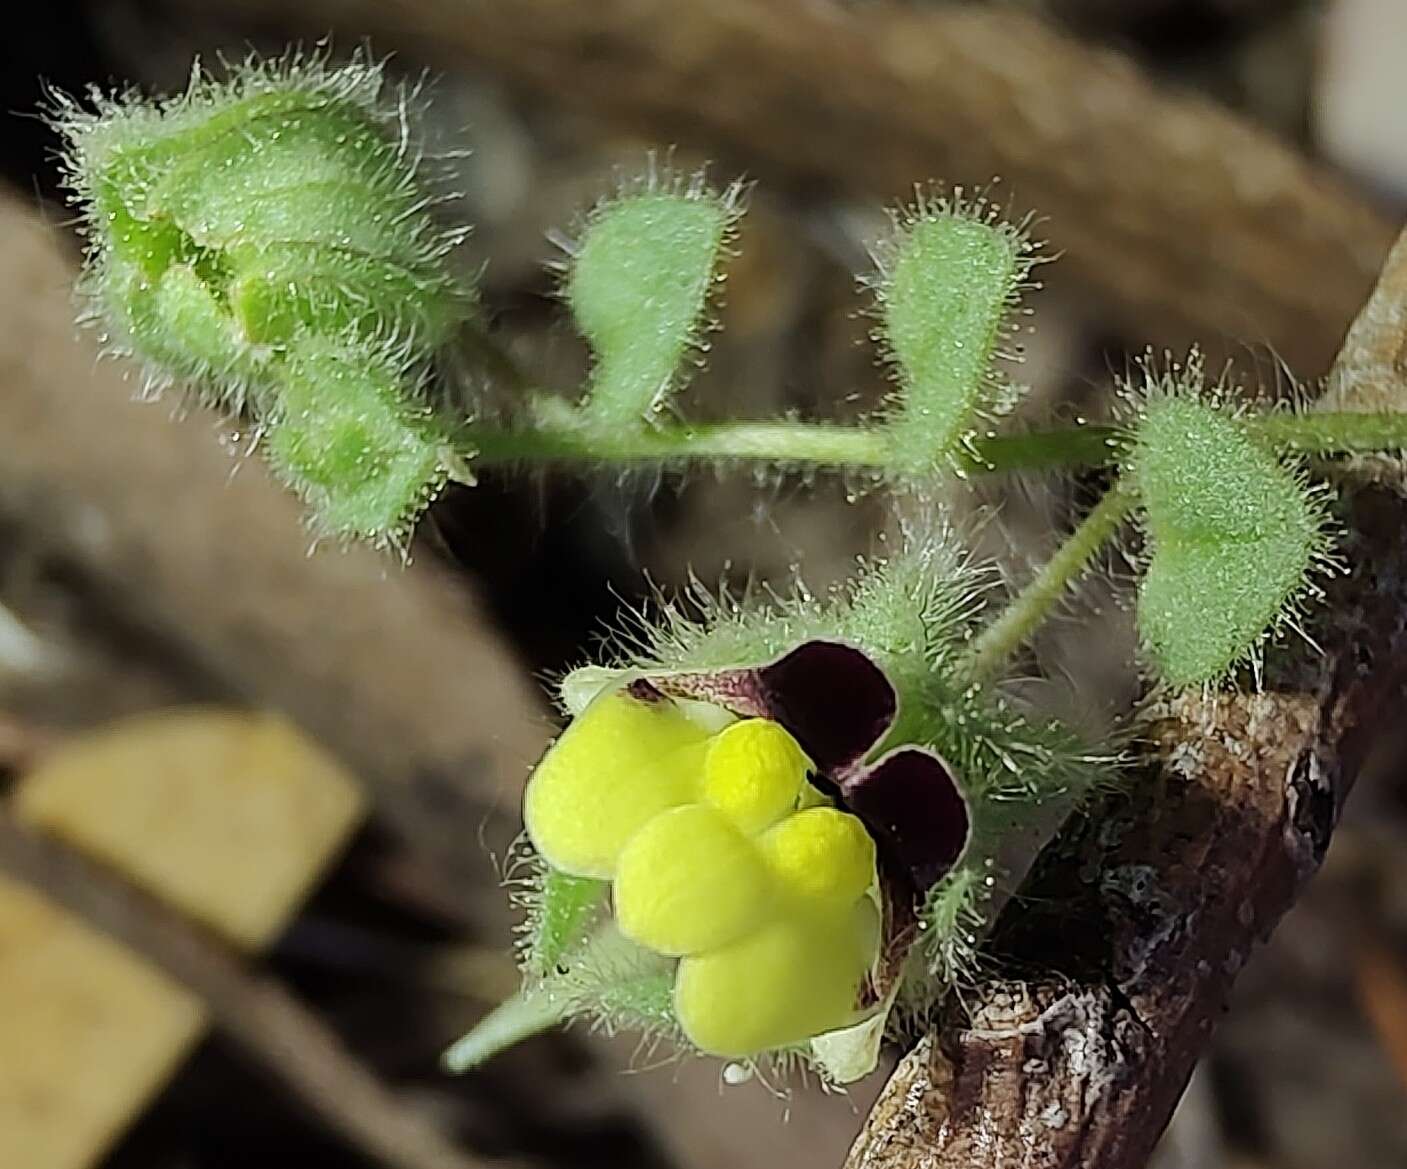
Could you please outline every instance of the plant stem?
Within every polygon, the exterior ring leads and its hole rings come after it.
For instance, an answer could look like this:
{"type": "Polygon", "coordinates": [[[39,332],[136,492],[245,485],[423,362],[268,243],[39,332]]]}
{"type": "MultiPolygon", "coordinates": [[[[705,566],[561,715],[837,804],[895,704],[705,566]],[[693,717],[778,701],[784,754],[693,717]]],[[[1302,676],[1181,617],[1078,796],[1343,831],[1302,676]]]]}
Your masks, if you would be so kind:
{"type": "Polygon", "coordinates": [[[1250,419],[1247,424],[1250,430],[1285,452],[1325,455],[1344,454],[1365,454],[1407,449],[1407,412],[1362,413],[1358,412],[1312,412],[1303,414],[1271,413],[1250,419]]]}
{"type": "Polygon", "coordinates": [[[553,461],[589,463],[616,463],[708,460],[802,462],[844,467],[883,467],[887,448],[883,431],[835,425],[779,421],[708,424],[687,426],[596,429],[585,426],[544,423],[529,428],[506,430],[472,427],[464,432],[465,441],[474,449],[474,460],[479,466],[507,463],[553,461]]]}
{"type": "Polygon", "coordinates": [[[1098,551],[1120,526],[1132,506],[1135,496],[1132,488],[1120,481],[1111,488],[1032,580],[1013,600],[997,619],[985,628],[968,649],[963,664],[972,676],[983,680],[997,673],[1003,663],[1036,629],[1073,582],[1079,578],[1098,551]]]}
{"type": "MultiPolygon", "coordinates": [[[[550,462],[617,464],[708,461],[815,465],[874,472],[886,470],[894,460],[889,434],[883,426],[842,425],[787,420],[601,429],[586,425],[570,408],[543,408],[535,425],[509,429],[482,424],[468,426],[460,432],[460,443],[479,466],[550,462]]],[[[959,468],[966,473],[999,473],[1108,465],[1115,460],[1122,444],[1120,428],[1104,425],[1079,426],[1007,435],[988,433],[977,437],[957,452],[959,468]]],[[[1324,455],[1370,453],[1407,448],[1407,413],[1342,413],[1270,414],[1246,419],[1246,428],[1285,452],[1324,455]]]]}
{"type": "MultiPolygon", "coordinates": [[[[764,463],[803,463],[860,470],[882,471],[894,462],[889,436],[884,428],[789,421],[762,421],[602,430],[582,425],[562,411],[551,411],[532,427],[505,429],[480,425],[464,428],[460,439],[478,465],[539,462],[618,463],[674,461],[734,461],[764,463]]],[[[1012,435],[985,434],[957,453],[961,469],[968,472],[1020,471],[1107,463],[1116,451],[1117,431],[1110,427],[1090,426],[1012,435]]]]}
{"type": "MultiPolygon", "coordinates": [[[[789,421],[746,422],[604,430],[585,425],[565,403],[538,398],[538,425],[515,430],[472,425],[462,432],[461,440],[478,465],[531,462],[603,463],[717,461],[810,464],[880,473],[890,465],[892,450],[886,428],[789,421]]],[[[1025,641],[1126,516],[1135,501],[1132,488],[1117,482],[1006,611],[975,640],[967,654],[967,666],[976,677],[988,677],[1025,641]]],[[[1407,413],[1328,412],[1299,414],[1273,413],[1245,419],[1245,428],[1284,453],[1335,455],[1407,450],[1407,413]]],[[[1010,435],[984,434],[959,451],[961,469],[970,473],[1023,471],[1105,465],[1115,460],[1123,441],[1120,428],[1101,425],[1010,435]]]]}

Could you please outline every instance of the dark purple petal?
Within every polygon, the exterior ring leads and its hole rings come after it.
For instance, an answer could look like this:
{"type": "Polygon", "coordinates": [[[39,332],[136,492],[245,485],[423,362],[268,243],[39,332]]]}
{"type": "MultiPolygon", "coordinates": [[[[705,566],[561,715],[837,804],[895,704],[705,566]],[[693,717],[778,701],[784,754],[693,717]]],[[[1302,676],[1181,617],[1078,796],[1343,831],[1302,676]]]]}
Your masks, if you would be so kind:
{"type": "Polygon", "coordinates": [[[771,663],[761,667],[655,677],[658,687],[670,695],[711,701],[741,716],[769,718],[781,724],[792,734],[821,773],[839,782],[876,746],[894,720],[898,707],[897,693],[880,668],[860,649],[838,642],[815,640],[806,642],[771,663]]]}
{"type": "Polygon", "coordinates": [[[920,748],[906,747],[893,751],[866,770],[840,783],[840,799],[843,805],[862,820],[876,840],[881,852],[881,865],[897,867],[912,880],[915,891],[920,897],[953,867],[966,846],[970,831],[970,818],[966,801],[950,769],[936,754],[920,748]]]}
{"type": "Polygon", "coordinates": [[[761,670],[761,681],[775,720],[787,728],[821,771],[839,781],[877,745],[894,720],[898,704],[897,693],[883,672],[863,651],[839,642],[809,641],[761,670]]]}

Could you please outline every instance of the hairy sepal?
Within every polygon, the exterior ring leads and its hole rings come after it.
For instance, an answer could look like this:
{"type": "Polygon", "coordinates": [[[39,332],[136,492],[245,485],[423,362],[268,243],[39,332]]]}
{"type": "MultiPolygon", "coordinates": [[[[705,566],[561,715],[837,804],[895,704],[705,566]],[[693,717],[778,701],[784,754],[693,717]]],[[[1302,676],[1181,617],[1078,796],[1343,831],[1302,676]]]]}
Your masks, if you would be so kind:
{"type": "Polygon", "coordinates": [[[161,100],[93,92],[87,105],[60,98],[53,117],[66,142],[66,177],[84,218],[89,250],[88,288],[99,314],[118,325],[118,341],[151,363],[158,377],[199,381],[204,391],[228,400],[299,332],[346,333],[401,345],[412,359],[432,353],[469,309],[469,296],[444,263],[459,234],[438,227],[409,142],[400,94],[389,92],[380,67],[362,58],[334,68],[321,57],[288,57],[267,63],[253,58],[218,80],[197,70],[185,94],[161,100]],[[164,275],[174,270],[193,276],[227,324],[227,335],[215,339],[184,327],[179,308],[153,312],[140,301],[161,293],[164,275]]]}
{"type": "Polygon", "coordinates": [[[407,392],[400,356],[349,338],[341,342],[309,335],[294,342],[276,369],[273,398],[265,428],[264,450],[277,476],[309,505],[313,528],[321,535],[360,539],[403,548],[416,519],[446,481],[446,439],[428,408],[407,392]]]}
{"type": "Polygon", "coordinates": [[[521,949],[524,973],[530,978],[545,978],[560,973],[559,965],[582,941],[601,915],[609,889],[609,882],[564,874],[534,856],[535,865],[539,870],[528,893],[523,898],[529,912],[524,928],[524,940],[521,949]]]}

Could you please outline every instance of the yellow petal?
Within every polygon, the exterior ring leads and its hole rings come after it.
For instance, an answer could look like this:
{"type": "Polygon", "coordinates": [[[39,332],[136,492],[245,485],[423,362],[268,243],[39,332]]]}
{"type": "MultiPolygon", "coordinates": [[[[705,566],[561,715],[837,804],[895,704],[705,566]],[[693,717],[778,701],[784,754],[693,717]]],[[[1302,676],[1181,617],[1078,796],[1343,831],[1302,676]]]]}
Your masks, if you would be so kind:
{"type": "Polygon", "coordinates": [[[864,978],[873,960],[878,936],[877,909],[869,898],[834,914],[793,917],[767,925],[730,946],[681,960],[675,982],[675,1011],[686,1036],[700,1050],[720,1057],[742,1058],[804,1042],[817,1035],[849,1025],[860,1017],[855,1005],[864,978]]]}
{"type": "Polygon", "coordinates": [[[850,903],[861,897],[875,879],[876,853],[874,842],[858,818],[830,807],[813,807],[789,816],[764,834],[758,842],[764,856],[784,887],[798,896],[850,903]]]}
{"type": "Polygon", "coordinates": [[[702,793],[705,799],[730,817],[748,834],[756,834],[777,821],[794,808],[810,763],[792,736],[778,724],[767,719],[748,719],[730,725],[713,738],[705,760],[702,793]]]}
{"type": "Polygon", "coordinates": [[[554,868],[576,876],[610,878],[623,846],[642,826],[659,813],[694,798],[707,740],[707,732],[688,719],[671,702],[641,700],[619,690],[599,696],[569,725],[538,766],[525,792],[524,817],[527,832],[537,850],[554,868]]]}
{"type": "Polygon", "coordinates": [[[629,841],[619,858],[613,894],[616,921],[622,933],[648,948],[670,956],[698,953],[733,941],[761,923],[772,902],[772,880],[753,842],[717,810],[701,803],[682,806],[656,816],[629,841]]]}

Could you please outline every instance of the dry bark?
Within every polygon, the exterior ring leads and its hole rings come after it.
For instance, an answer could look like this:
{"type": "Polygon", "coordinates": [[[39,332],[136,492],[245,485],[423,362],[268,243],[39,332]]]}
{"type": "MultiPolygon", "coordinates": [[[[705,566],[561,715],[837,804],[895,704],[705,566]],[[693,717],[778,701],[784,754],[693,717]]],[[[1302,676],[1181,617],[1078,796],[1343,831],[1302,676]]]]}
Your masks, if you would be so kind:
{"type": "Polygon", "coordinates": [[[1327,171],[1207,99],[1161,90],[1116,52],[1081,45],[1026,14],[1000,7],[840,3],[836,0],[596,0],[308,0],[294,7],[277,0],[221,0],[214,10],[264,22],[281,34],[334,32],[347,43],[370,34],[381,48],[403,47],[444,67],[486,66],[513,83],[659,136],[726,153],[772,182],[872,199],[901,197],[931,177],[978,187],[999,175],[1020,204],[1045,216],[1040,229],[1064,256],[1058,276],[1092,292],[1099,311],[1140,339],[1161,344],[1269,344],[1302,376],[1318,376],[1331,361],[1345,325],[1366,296],[1394,234],[1390,223],[1327,171]]]}
{"type": "MultiPolygon", "coordinates": [[[[1316,635],[1325,655],[1285,664],[1266,694],[1171,701],[1155,713],[1147,778],[1128,799],[1114,799],[1043,863],[998,947],[1024,978],[994,979],[963,996],[967,1010],[924,1038],[901,1062],[851,1151],[848,1169],[938,1169],[979,1164],[1132,1169],[1145,1161],[1163,1130],[1255,943],[1267,936],[1320,864],[1344,799],[1362,772],[1402,729],[1391,724],[1407,690],[1407,503],[1397,494],[1374,487],[1361,490],[1349,505],[1348,573],[1334,581],[1316,635]]],[[[1401,363],[1382,364],[1381,354],[1400,351],[1407,298],[1407,245],[1397,249],[1339,362],[1338,381],[1352,382],[1364,361],[1391,372],[1407,392],[1401,363]]]]}

